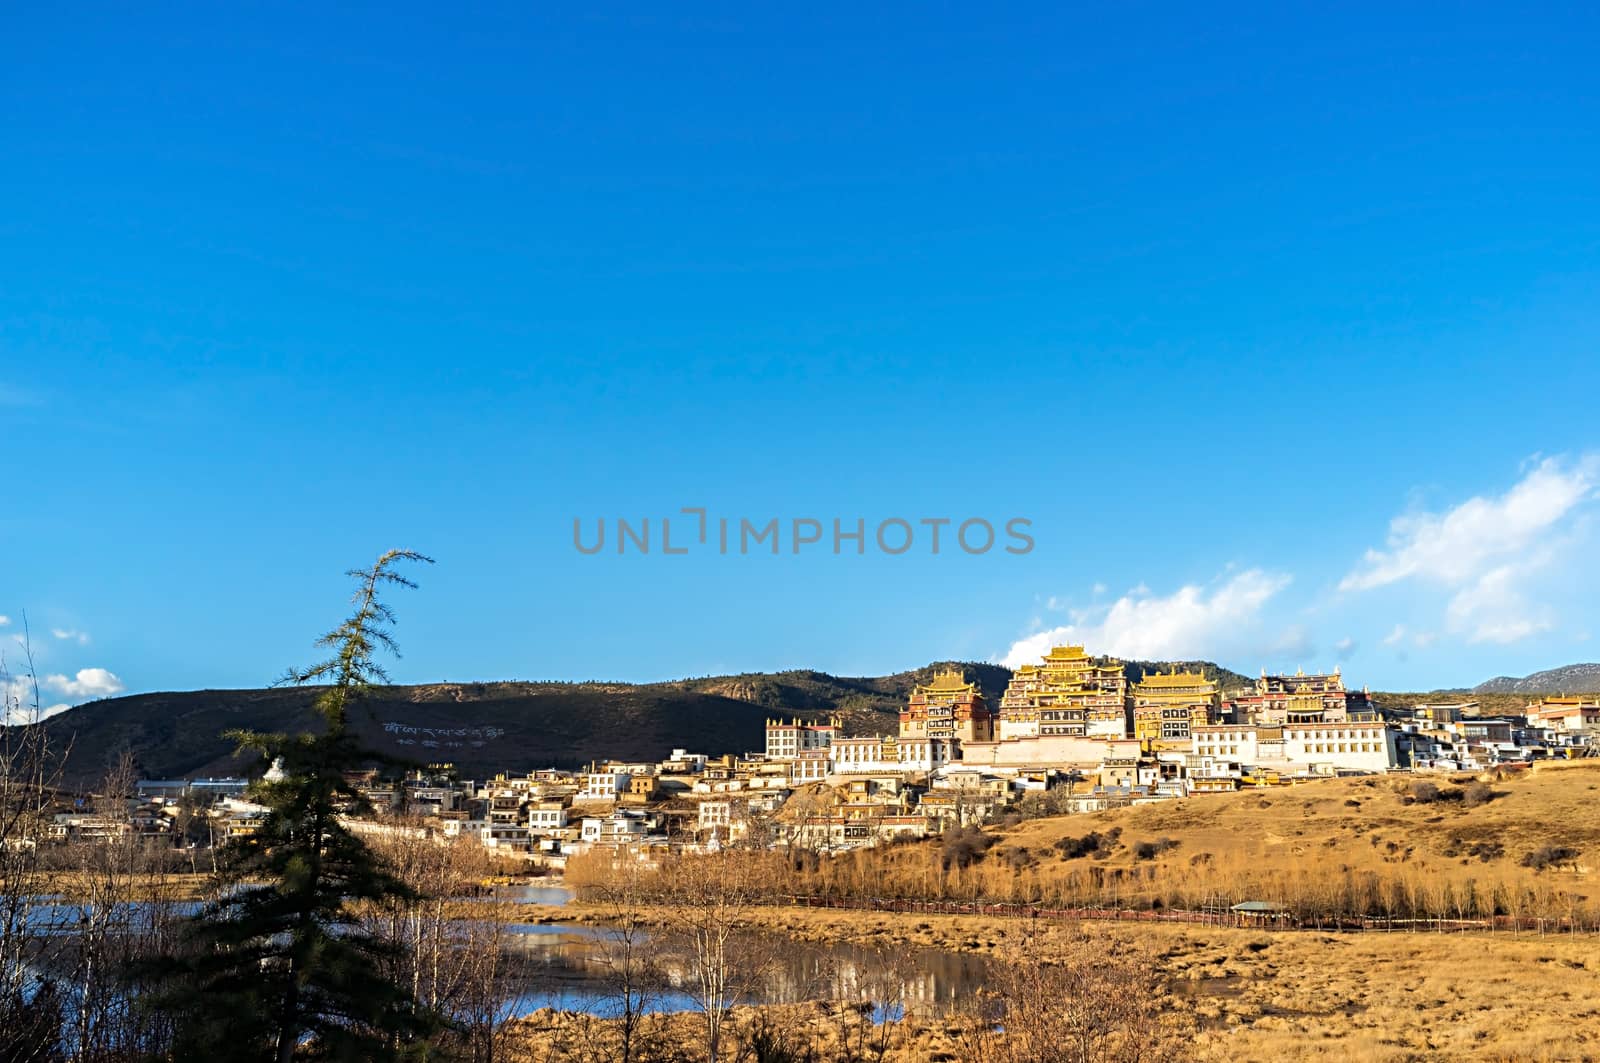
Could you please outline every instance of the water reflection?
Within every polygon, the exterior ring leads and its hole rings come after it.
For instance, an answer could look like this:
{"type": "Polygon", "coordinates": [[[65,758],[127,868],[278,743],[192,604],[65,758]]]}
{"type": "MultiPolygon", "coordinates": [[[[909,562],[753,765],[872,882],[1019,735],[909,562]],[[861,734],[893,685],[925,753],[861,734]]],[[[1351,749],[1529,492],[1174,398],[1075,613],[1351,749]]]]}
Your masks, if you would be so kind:
{"type": "MultiPolygon", "coordinates": [[[[982,957],[926,948],[875,948],[850,944],[801,943],[776,935],[754,933],[739,935],[730,954],[738,958],[737,964],[754,972],[740,1003],[791,1003],[816,1000],[844,1000],[870,1004],[879,1018],[896,1018],[903,1014],[940,1015],[981,986],[986,965],[982,957]]],[[[517,949],[524,959],[524,991],[516,995],[514,1009],[520,1015],[546,1006],[610,1017],[622,1011],[621,981],[615,966],[615,933],[607,928],[568,924],[518,925],[517,949]]],[[[693,1008],[694,1000],[685,989],[692,981],[691,971],[668,934],[645,939],[638,953],[648,957],[657,972],[657,988],[645,996],[646,1011],[672,1011],[693,1008]]]]}
{"type": "MultiPolygon", "coordinates": [[[[732,951],[738,966],[758,972],[740,995],[739,1003],[791,1003],[816,1000],[852,1001],[871,1005],[877,1018],[896,1018],[905,1013],[938,1016],[982,986],[986,963],[982,957],[934,949],[898,947],[879,949],[853,944],[800,943],[779,935],[750,933],[738,936],[732,951]]],[[[621,981],[615,968],[615,931],[603,926],[523,923],[514,925],[514,947],[521,961],[508,1002],[510,1012],[521,1015],[546,1007],[610,1017],[621,1011],[621,981]]],[[[686,990],[692,975],[669,935],[642,936],[639,951],[655,968],[655,985],[646,995],[645,1010],[657,1012],[688,1010],[696,1005],[686,990]]],[[[90,906],[52,895],[41,898],[25,912],[29,930],[40,939],[72,939],[91,913],[90,906]]],[[[111,921],[120,931],[143,929],[159,914],[187,917],[201,906],[195,901],[164,903],[136,902],[118,906],[111,921]]],[[[495,899],[542,906],[562,906],[572,900],[572,891],[553,885],[522,885],[494,890],[495,899]]]]}
{"type": "Polygon", "coordinates": [[[574,898],[574,891],[562,886],[550,885],[526,884],[521,885],[498,887],[494,893],[495,899],[519,903],[552,906],[564,906],[574,898]]]}

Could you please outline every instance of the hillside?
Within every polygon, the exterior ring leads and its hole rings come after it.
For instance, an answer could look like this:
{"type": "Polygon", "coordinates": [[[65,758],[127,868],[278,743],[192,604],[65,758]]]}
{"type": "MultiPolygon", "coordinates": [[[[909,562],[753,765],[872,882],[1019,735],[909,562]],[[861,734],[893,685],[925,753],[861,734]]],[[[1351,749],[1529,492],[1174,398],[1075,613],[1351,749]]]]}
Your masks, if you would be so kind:
{"type": "MultiPolygon", "coordinates": [[[[544,766],[576,767],[598,758],[662,759],[676,746],[714,755],[762,749],[765,719],[775,715],[840,715],[847,733],[890,731],[913,684],[930,679],[936,664],[884,677],[837,677],[814,671],[750,674],[649,684],[521,682],[451,683],[379,688],[353,718],[352,725],[367,746],[390,756],[421,763],[450,760],[467,778],[544,766]]],[[[143,774],[152,777],[237,773],[251,766],[232,757],[232,744],[220,736],[227,730],[295,731],[313,727],[315,688],[277,688],[137,694],[89,703],[54,717],[43,724],[59,744],[72,744],[65,773],[69,785],[90,785],[125,748],[133,751],[143,774]]],[[[993,664],[958,664],[996,702],[1011,673],[993,664]]]]}
{"type": "Polygon", "coordinates": [[[1121,828],[1120,845],[1094,862],[1158,881],[1164,874],[1194,875],[1200,868],[1222,880],[1247,869],[1315,867],[1322,874],[1352,872],[1417,877],[1438,885],[1454,881],[1536,884],[1581,882],[1600,859],[1600,830],[1591,813],[1600,787],[1600,760],[1544,762],[1531,769],[1489,779],[1482,804],[1460,797],[1473,779],[1352,778],[1315,782],[1287,788],[1208,795],[1097,814],[1027,821],[1003,832],[1003,845],[1046,850],[1059,857],[1056,844],[1065,838],[1121,828]],[[1570,851],[1561,868],[1534,871],[1523,862],[1544,848],[1570,851]],[[1165,838],[1177,842],[1166,854],[1141,859],[1137,843],[1165,838]],[[1415,787],[1433,784],[1443,796],[1436,800],[1416,800],[1415,787]]]}
{"type": "Polygon", "coordinates": [[[1435,704],[1456,704],[1464,702],[1477,702],[1479,707],[1477,715],[1484,717],[1521,718],[1530,699],[1530,695],[1511,693],[1471,693],[1458,689],[1426,692],[1372,692],[1372,698],[1381,709],[1409,709],[1418,705],[1435,704]]]}
{"type": "Polygon", "coordinates": [[[1479,684],[1473,688],[1473,693],[1557,694],[1577,694],[1600,690],[1600,663],[1578,663],[1537,672],[1521,678],[1501,676],[1479,684]]]}
{"type": "Polygon", "coordinates": [[[1397,918],[1474,918],[1490,914],[1582,920],[1585,926],[1600,925],[1600,903],[1589,881],[1600,857],[1600,829],[1591,813],[1600,789],[1600,760],[1542,762],[1529,769],[1482,779],[1404,776],[1333,779],[1294,786],[1205,795],[1092,814],[1002,819],[1000,825],[823,861],[792,876],[791,888],[829,895],[1199,910],[1253,899],[1282,905],[1304,919],[1390,915],[1397,918]]]}
{"type": "MultiPolygon", "coordinates": [[[[697,678],[658,683],[463,682],[379,688],[352,722],[362,740],[380,753],[420,763],[450,761],[468,778],[543,766],[576,767],[595,759],[657,760],[677,746],[713,755],[763,749],[765,720],[772,715],[839,716],[846,733],[891,733],[912,686],[929,680],[937,668],[954,665],[975,682],[991,705],[997,705],[1012,674],[1009,669],[990,663],[936,662],[923,668],[880,677],[843,677],[807,670],[697,678]]],[[[136,694],[84,704],[44,723],[57,742],[72,742],[65,780],[74,786],[92,783],[125,748],[133,752],[147,777],[238,773],[250,767],[232,757],[232,745],[220,736],[227,730],[295,731],[313,726],[314,688],[276,688],[136,694]]],[[[1248,678],[1207,661],[1130,661],[1125,668],[1130,677],[1175,667],[1202,671],[1232,689],[1249,684],[1248,678]]]]}

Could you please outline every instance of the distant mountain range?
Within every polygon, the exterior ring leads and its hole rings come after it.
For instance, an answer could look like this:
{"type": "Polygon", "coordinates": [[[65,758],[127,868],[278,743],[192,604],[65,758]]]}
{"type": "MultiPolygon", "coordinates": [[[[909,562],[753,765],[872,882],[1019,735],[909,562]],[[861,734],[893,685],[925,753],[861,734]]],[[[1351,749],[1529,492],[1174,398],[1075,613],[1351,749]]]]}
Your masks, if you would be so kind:
{"type": "MultiPolygon", "coordinates": [[[[659,760],[678,747],[714,755],[764,749],[766,718],[782,715],[839,716],[846,733],[892,733],[911,688],[950,664],[936,663],[920,669],[879,677],[841,677],[814,671],[759,673],[654,683],[463,682],[377,688],[352,717],[351,724],[369,749],[413,763],[452,762],[467,779],[548,766],[575,768],[596,759],[659,760]]],[[[248,773],[260,766],[236,758],[223,732],[234,728],[287,733],[313,727],[315,688],[273,688],[136,694],[89,703],[55,716],[43,724],[58,744],[70,747],[64,780],[71,785],[92,785],[125,749],[131,751],[146,778],[248,773]]],[[[1129,677],[1174,667],[1202,670],[1230,690],[1250,685],[1250,679],[1209,662],[1127,662],[1129,677]]],[[[996,705],[1012,675],[1009,669],[994,664],[953,662],[996,705]]]]}
{"type": "Polygon", "coordinates": [[[1522,678],[1500,676],[1479,684],[1473,688],[1473,693],[1555,694],[1564,693],[1586,693],[1600,691],[1600,663],[1578,663],[1537,672],[1522,678]]]}

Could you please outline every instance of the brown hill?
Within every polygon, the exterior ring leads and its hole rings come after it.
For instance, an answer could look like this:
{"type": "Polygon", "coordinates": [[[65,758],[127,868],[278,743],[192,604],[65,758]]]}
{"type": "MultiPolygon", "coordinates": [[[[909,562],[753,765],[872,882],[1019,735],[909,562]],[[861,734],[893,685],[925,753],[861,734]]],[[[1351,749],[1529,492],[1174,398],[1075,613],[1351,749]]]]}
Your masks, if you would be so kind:
{"type": "MultiPolygon", "coordinates": [[[[450,761],[468,778],[543,766],[576,767],[596,759],[658,760],[677,747],[714,755],[762,749],[768,716],[840,716],[846,733],[893,732],[899,711],[915,684],[928,681],[937,668],[955,665],[977,684],[991,704],[997,704],[1012,674],[1009,669],[988,662],[935,662],[923,668],[877,677],[843,677],[807,670],[696,678],[650,684],[495,681],[380,687],[351,721],[361,737],[379,753],[419,763],[450,761]]],[[[227,730],[294,731],[313,727],[315,688],[274,688],[136,694],[85,704],[49,720],[44,725],[58,741],[73,743],[65,774],[70,785],[90,785],[124,749],[132,751],[147,777],[238,773],[252,767],[232,757],[232,745],[220,736],[227,730]]],[[[1127,663],[1130,677],[1175,666],[1203,671],[1233,688],[1249,683],[1245,677],[1207,661],[1127,663]]]]}
{"type": "MultiPolygon", "coordinates": [[[[576,767],[595,759],[658,760],[677,746],[714,755],[763,749],[765,719],[774,715],[841,716],[847,733],[891,731],[911,687],[932,677],[932,666],[883,677],[837,677],[810,670],[702,678],[652,684],[525,682],[444,683],[378,688],[352,718],[353,727],[370,748],[388,756],[418,763],[452,761],[466,778],[544,766],[576,767]]],[[[294,731],[313,727],[315,688],[278,688],[138,694],[93,702],[55,716],[44,724],[58,743],[71,743],[65,780],[72,785],[91,785],[125,749],[133,751],[141,771],[150,778],[247,772],[253,765],[236,759],[222,734],[227,730],[294,731]]],[[[1011,673],[1000,666],[957,662],[990,698],[998,700],[1011,673]]]]}
{"type": "Polygon", "coordinates": [[[1577,663],[1541,671],[1522,677],[1500,676],[1477,685],[1472,691],[1476,694],[1494,693],[1515,694],[1575,694],[1600,689],[1600,663],[1577,663]]]}

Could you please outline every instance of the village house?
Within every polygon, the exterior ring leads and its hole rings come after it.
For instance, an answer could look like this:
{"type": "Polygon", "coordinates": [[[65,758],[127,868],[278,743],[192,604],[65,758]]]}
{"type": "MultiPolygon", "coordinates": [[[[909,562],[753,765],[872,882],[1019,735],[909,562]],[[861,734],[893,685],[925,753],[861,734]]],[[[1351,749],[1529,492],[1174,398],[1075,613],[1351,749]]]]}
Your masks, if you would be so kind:
{"type": "Polygon", "coordinates": [[[1593,700],[1566,696],[1560,697],[1548,697],[1528,705],[1525,711],[1526,722],[1531,727],[1567,733],[1587,733],[1600,731],[1600,703],[1593,700]]]}
{"type": "Polygon", "coordinates": [[[703,754],[693,754],[683,749],[674,749],[669,757],[659,764],[659,774],[663,776],[684,776],[697,774],[705,770],[708,758],[703,754]]]}
{"type": "Polygon", "coordinates": [[[1412,715],[1416,720],[1427,724],[1440,725],[1480,714],[1480,704],[1476,700],[1450,703],[1418,704],[1412,708],[1412,715]]]}
{"type": "Polygon", "coordinates": [[[838,718],[831,718],[825,722],[803,722],[796,718],[786,721],[771,718],[766,721],[766,736],[765,755],[772,760],[789,760],[807,751],[826,750],[842,730],[838,718]]]}
{"type": "Polygon", "coordinates": [[[644,812],[630,809],[617,809],[608,816],[591,816],[582,818],[580,826],[580,842],[587,847],[601,846],[618,847],[653,841],[666,843],[665,835],[651,833],[652,818],[644,812]]]}
{"type": "Polygon", "coordinates": [[[732,842],[740,839],[746,834],[749,825],[748,806],[745,801],[734,799],[718,799],[699,802],[697,832],[704,839],[725,842],[732,842]]]}
{"type": "Polygon", "coordinates": [[[620,794],[627,791],[633,777],[629,772],[609,770],[586,772],[582,777],[582,787],[576,796],[577,800],[585,802],[615,802],[620,794]]]}
{"type": "Polygon", "coordinates": [[[568,825],[568,809],[559,802],[541,802],[528,809],[528,826],[530,834],[538,836],[550,836],[566,829],[568,825]]]}
{"type": "Polygon", "coordinates": [[[619,795],[619,801],[627,804],[638,805],[648,804],[658,799],[661,794],[657,775],[653,772],[632,773],[625,789],[619,795]]]}
{"type": "Polygon", "coordinates": [[[1510,746],[1513,740],[1513,724],[1510,720],[1475,717],[1459,719],[1445,723],[1442,729],[1467,740],[1469,744],[1488,745],[1498,744],[1510,746]]]}

